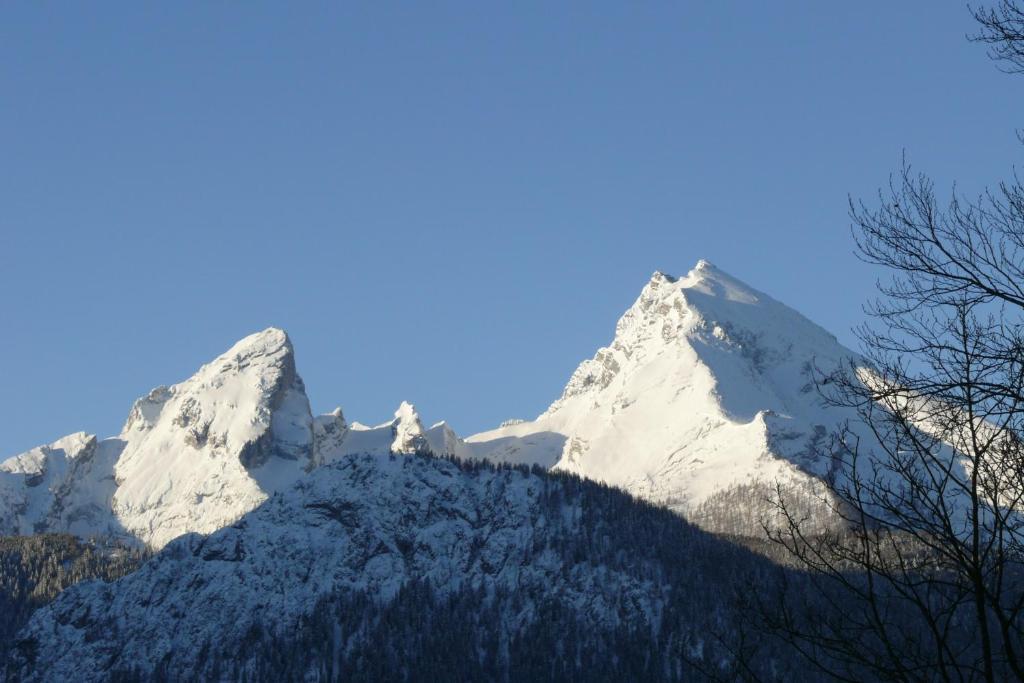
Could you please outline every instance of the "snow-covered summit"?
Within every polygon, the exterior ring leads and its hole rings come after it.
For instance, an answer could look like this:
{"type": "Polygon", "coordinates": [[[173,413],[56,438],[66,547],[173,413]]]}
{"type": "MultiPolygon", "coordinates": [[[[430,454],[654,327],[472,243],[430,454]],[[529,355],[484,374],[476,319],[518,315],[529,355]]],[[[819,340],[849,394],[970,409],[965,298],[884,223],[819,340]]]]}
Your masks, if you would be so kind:
{"type": "Polygon", "coordinates": [[[186,532],[210,533],[229,524],[319,466],[356,453],[427,453],[460,455],[463,444],[445,424],[425,430],[413,405],[403,402],[393,420],[377,428],[361,429],[348,425],[340,409],[313,417],[302,380],[297,372],[293,347],[285,331],[272,327],[246,337],[181,383],[158,387],[136,400],[119,436],[103,440],[81,432],[0,462],[0,533],[31,533],[39,531],[69,531],[82,535],[101,533],[132,537],[158,547],[186,532]]]}
{"type": "Polygon", "coordinates": [[[394,437],[391,447],[391,452],[411,454],[428,451],[422,423],[414,405],[404,400],[394,414],[395,419],[392,425],[392,430],[394,437]]]}
{"type": "Polygon", "coordinates": [[[825,474],[830,465],[819,446],[840,417],[823,406],[813,386],[813,367],[828,367],[853,356],[834,336],[790,308],[701,259],[683,278],[656,271],[618,322],[612,342],[581,363],[570,378],[561,396],[535,421],[508,425],[466,439],[476,455],[500,461],[539,463],[622,486],[635,494],[684,507],[697,503],[718,490],[754,479],[796,478],[825,474]]]}
{"type": "Polygon", "coordinates": [[[7,532],[69,531],[83,535],[102,533],[133,537],[158,547],[186,531],[210,532],[230,523],[265,500],[273,492],[289,486],[315,463],[315,429],[302,381],[296,371],[293,345],[282,329],[270,328],[246,337],[181,383],[156,388],[135,402],[119,436],[102,440],[81,432],[0,463],[0,521],[7,532]]]}
{"type": "Polygon", "coordinates": [[[113,512],[129,532],[159,546],[186,530],[211,531],[230,523],[263,501],[269,493],[287,486],[313,465],[313,421],[302,381],[296,371],[293,347],[284,331],[271,328],[243,339],[184,382],[168,387],[159,387],[135,403],[119,438],[125,445],[114,470],[119,485],[113,497],[113,512]]]}

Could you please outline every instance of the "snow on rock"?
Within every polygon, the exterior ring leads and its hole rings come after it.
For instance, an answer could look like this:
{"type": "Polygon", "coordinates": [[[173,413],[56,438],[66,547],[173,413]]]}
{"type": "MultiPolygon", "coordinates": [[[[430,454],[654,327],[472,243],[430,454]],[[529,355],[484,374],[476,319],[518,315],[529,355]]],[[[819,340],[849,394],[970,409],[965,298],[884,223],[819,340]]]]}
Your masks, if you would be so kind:
{"type": "Polygon", "coordinates": [[[413,404],[402,402],[392,420],[374,428],[347,422],[340,408],[324,415],[312,416],[302,380],[297,373],[292,345],[283,330],[271,328],[245,338],[180,384],[157,387],[135,402],[119,436],[103,440],[81,432],[0,462],[0,534],[67,531],[81,535],[112,534],[159,547],[187,532],[208,533],[230,524],[313,469],[353,455],[424,454],[471,456],[462,440],[443,422],[425,431],[413,404]]]}
{"type": "Polygon", "coordinates": [[[318,466],[325,463],[330,454],[338,452],[348,433],[350,428],[345,419],[340,406],[329,413],[315,417],[313,422],[314,434],[314,460],[318,466]]]}
{"type": "Polygon", "coordinates": [[[502,462],[533,463],[575,473],[624,488],[637,495],[682,509],[698,503],[716,491],[753,480],[791,480],[825,476],[831,466],[822,442],[844,416],[824,406],[813,385],[814,367],[828,368],[853,357],[832,335],[789,308],[702,260],[683,279],[655,272],[634,303],[618,321],[613,341],[575,369],[561,396],[535,421],[505,424],[495,430],[469,437],[466,444],[476,456],[502,462]]]}
{"type": "Polygon", "coordinates": [[[261,503],[271,493],[289,486],[314,464],[316,431],[302,381],[296,371],[292,345],[283,330],[271,328],[245,338],[181,384],[159,387],[135,402],[119,437],[99,441],[91,435],[77,434],[0,463],[0,521],[5,531],[69,531],[83,535],[114,532],[158,547],[188,531],[208,532],[225,526],[261,503]]]}
{"type": "MultiPolygon", "coordinates": [[[[579,609],[582,629],[589,623],[612,628],[622,620],[655,619],[670,588],[650,583],[654,572],[632,574],[553,552],[586,532],[578,487],[569,487],[541,506],[544,495],[561,484],[537,475],[506,470],[463,469],[444,459],[383,455],[346,457],[297,482],[292,490],[276,495],[232,525],[207,536],[189,534],[177,539],[133,574],[111,584],[92,580],[67,589],[50,605],[38,611],[19,636],[23,651],[33,652],[24,679],[105,681],[119,668],[151,673],[163,663],[183,679],[204,680],[214,676],[201,652],[245,643],[256,624],[278,635],[291,634],[322,597],[358,590],[381,602],[390,600],[410,578],[428,582],[443,594],[467,585],[489,596],[496,588],[515,589],[517,595],[556,598],[579,609]],[[562,509],[552,511],[552,500],[562,509]]],[[[521,599],[518,613],[509,615],[509,628],[537,617],[530,600],[521,599]]]]}
{"type": "Polygon", "coordinates": [[[183,383],[159,388],[136,402],[119,438],[126,443],[114,469],[118,487],[113,497],[113,513],[130,533],[157,547],[187,531],[209,532],[229,524],[265,500],[269,493],[288,486],[312,465],[314,431],[311,413],[302,382],[297,373],[291,342],[282,330],[271,328],[243,339],[183,383]]]}
{"type": "Polygon", "coordinates": [[[42,478],[55,467],[60,467],[70,461],[83,457],[88,457],[90,453],[96,446],[96,437],[82,432],[78,432],[62,438],[49,445],[37,447],[27,452],[11,458],[0,465],[0,471],[8,472],[14,474],[22,474],[36,481],[42,478]]]}
{"type": "MultiPolygon", "coordinates": [[[[318,443],[318,464],[327,464],[356,455],[421,454],[432,454],[438,456],[451,456],[466,459],[473,458],[473,452],[446,422],[438,422],[428,429],[424,428],[420,417],[413,404],[403,401],[395,412],[393,420],[374,426],[370,426],[354,421],[343,429],[337,428],[338,439],[324,438],[322,444],[318,443]]],[[[316,418],[318,424],[329,419],[327,415],[316,418]]]]}
{"type": "Polygon", "coordinates": [[[422,424],[416,409],[411,403],[403,401],[394,414],[395,419],[392,425],[393,440],[390,448],[391,452],[406,454],[427,452],[427,445],[422,424]]]}
{"type": "Polygon", "coordinates": [[[94,435],[79,432],[62,438],[48,445],[38,447],[0,463],[0,534],[29,534],[56,528],[84,535],[115,531],[118,527],[109,514],[109,501],[114,489],[112,472],[113,460],[119,452],[118,444],[100,443],[94,435]]]}

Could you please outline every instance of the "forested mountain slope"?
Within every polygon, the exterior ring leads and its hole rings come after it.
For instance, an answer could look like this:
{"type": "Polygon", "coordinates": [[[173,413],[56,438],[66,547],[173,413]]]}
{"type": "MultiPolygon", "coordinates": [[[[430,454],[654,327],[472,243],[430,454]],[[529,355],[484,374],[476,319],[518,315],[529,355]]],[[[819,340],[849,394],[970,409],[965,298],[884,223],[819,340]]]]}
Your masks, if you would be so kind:
{"type": "MultiPolygon", "coordinates": [[[[327,466],[270,499],[232,525],[207,536],[192,534],[176,539],[134,573],[112,583],[88,582],[72,587],[36,614],[19,636],[11,676],[16,680],[141,678],[248,680],[430,680],[434,674],[461,680],[688,680],[699,674],[694,663],[727,673],[734,664],[712,635],[737,628],[742,620],[729,611],[734,586],[762,585],[778,573],[766,560],[692,527],[677,516],[614,489],[566,475],[419,456],[352,456],[327,466]]],[[[795,661],[789,654],[765,655],[763,669],[783,677],[795,661]]]]}

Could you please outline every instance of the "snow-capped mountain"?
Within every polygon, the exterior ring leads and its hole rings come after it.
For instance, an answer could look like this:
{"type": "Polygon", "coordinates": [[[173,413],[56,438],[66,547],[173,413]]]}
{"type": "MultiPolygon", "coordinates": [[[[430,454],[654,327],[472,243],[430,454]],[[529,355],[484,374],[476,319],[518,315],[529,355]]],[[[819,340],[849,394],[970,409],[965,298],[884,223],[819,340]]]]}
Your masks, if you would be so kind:
{"type": "Polygon", "coordinates": [[[539,464],[610,483],[642,497],[684,509],[725,488],[753,481],[802,480],[826,475],[831,464],[825,452],[828,438],[845,414],[824,406],[813,382],[815,368],[827,369],[856,356],[837,342],[836,338],[795,311],[743,283],[703,260],[684,277],[677,279],[657,271],[617,324],[613,342],[577,367],[560,398],[534,421],[508,423],[497,429],[467,438],[474,455],[496,461],[539,464]]]}
{"type": "Polygon", "coordinates": [[[347,424],[340,410],[314,418],[296,367],[292,345],[284,331],[272,328],[245,338],[180,384],[158,387],[136,401],[119,436],[102,440],[81,432],[0,462],[0,533],[33,533],[43,531],[67,531],[84,536],[99,534],[134,537],[157,548],[185,532],[208,533],[230,524],[275,493],[288,488],[300,477],[316,467],[352,453],[427,452],[455,455],[460,443],[444,423],[424,429],[413,406],[403,402],[393,421],[371,428],[347,424]]]}
{"type": "Polygon", "coordinates": [[[560,397],[536,421],[512,421],[463,441],[444,421],[425,429],[413,405],[403,401],[392,420],[375,426],[347,422],[340,409],[313,417],[288,336],[274,327],[247,337],[182,383],[157,388],[136,401],[119,436],[104,440],[79,432],[0,463],[0,533],[67,531],[80,535],[110,534],[139,539],[157,548],[185,532],[207,533],[228,525],[313,470],[353,454],[427,453],[551,467],[618,486],[636,495],[683,510],[726,488],[753,481],[812,480],[828,473],[827,439],[844,415],[823,405],[813,385],[814,368],[827,368],[853,356],[834,337],[794,311],[702,260],[687,276],[678,279],[656,272],[631,308],[620,319],[612,343],[579,366],[560,397]]]}

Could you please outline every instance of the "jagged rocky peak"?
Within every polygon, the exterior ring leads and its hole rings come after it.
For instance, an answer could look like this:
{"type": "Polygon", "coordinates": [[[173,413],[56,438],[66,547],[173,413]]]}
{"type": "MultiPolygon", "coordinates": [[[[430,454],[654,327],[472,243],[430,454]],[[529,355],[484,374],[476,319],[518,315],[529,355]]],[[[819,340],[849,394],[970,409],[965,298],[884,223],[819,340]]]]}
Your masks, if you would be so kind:
{"type": "Polygon", "coordinates": [[[290,459],[309,458],[312,446],[312,422],[303,384],[296,371],[293,348],[286,332],[275,327],[243,339],[213,361],[201,367],[191,379],[171,387],[159,387],[136,402],[122,433],[122,438],[132,437],[134,432],[146,432],[161,424],[169,432],[174,432],[188,445],[198,449],[208,447],[237,451],[246,466],[258,466],[275,454],[290,459]]]}
{"type": "Polygon", "coordinates": [[[247,336],[211,362],[201,367],[190,379],[175,385],[159,387],[136,402],[119,438],[126,445],[114,468],[118,486],[113,498],[114,512],[128,530],[149,542],[159,544],[185,531],[209,531],[233,520],[263,500],[271,492],[290,484],[301,473],[314,465],[314,423],[302,381],[297,373],[292,345],[284,330],[272,328],[247,336]]]}
{"type": "Polygon", "coordinates": [[[266,500],[271,494],[288,490],[297,480],[314,469],[356,454],[425,453],[465,456],[465,444],[442,422],[426,431],[413,405],[404,401],[389,422],[371,428],[348,422],[340,409],[313,417],[291,343],[285,331],[272,327],[244,338],[181,383],[159,386],[135,402],[119,436],[99,441],[94,436],[78,433],[0,463],[0,533],[32,533],[39,530],[64,531],[81,534],[111,533],[159,547],[185,532],[207,533],[231,523],[266,500]]]}
{"type": "Polygon", "coordinates": [[[205,428],[211,415],[204,417],[196,400],[180,400],[184,393],[224,394],[227,399],[229,394],[240,395],[248,389],[261,393],[277,393],[284,387],[297,384],[301,390],[302,386],[296,375],[294,354],[290,340],[284,330],[269,328],[264,331],[247,336],[211,362],[202,366],[192,378],[174,386],[160,386],[135,401],[122,431],[123,436],[151,429],[161,418],[168,403],[177,401],[179,410],[169,418],[177,425],[193,431],[193,440],[201,440],[200,431],[205,428]]]}
{"type": "Polygon", "coordinates": [[[661,271],[655,271],[632,306],[621,316],[616,325],[615,335],[610,345],[598,349],[594,357],[581,363],[570,378],[560,398],[549,407],[548,412],[556,411],[574,397],[605,390],[626,364],[641,360],[652,351],[646,347],[658,346],[675,340],[684,329],[696,319],[683,293],[684,284],[699,281],[703,273],[710,272],[710,264],[702,260],[683,281],[661,271]]]}
{"type": "Polygon", "coordinates": [[[677,321],[687,314],[699,316],[707,302],[702,297],[710,297],[756,305],[764,295],[725,273],[708,261],[701,259],[684,277],[676,277],[658,270],[654,273],[635,303],[624,315],[617,327],[617,335],[631,328],[631,323],[653,324],[653,320],[672,319],[677,321]]]}
{"type": "Polygon", "coordinates": [[[314,420],[314,435],[317,440],[323,437],[331,435],[343,435],[349,428],[348,424],[340,407],[336,407],[335,409],[328,413],[317,416],[314,420]]]}
{"type": "Polygon", "coordinates": [[[670,285],[678,282],[678,278],[660,270],[653,271],[653,273],[649,281],[648,286],[653,288],[657,288],[663,285],[670,285]]]}
{"type": "Polygon", "coordinates": [[[350,428],[339,406],[332,411],[314,418],[313,426],[314,444],[314,459],[317,466],[324,464],[334,454],[339,452],[350,428]]]}
{"type": "Polygon", "coordinates": [[[116,534],[159,546],[187,531],[211,531],[233,521],[263,501],[270,493],[290,485],[312,463],[314,446],[313,422],[290,342],[283,330],[270,328],[242,340],[179,384],[158,387],[135,402],[119,436],[102,440],[80,431],[0,463],[0,533],[64,531],[81,535],[116,534]]]}
{"type": "Polygon", "coordinates": [[[839,345],[835,337],[797,312],[724,272],[703,258],[684,277],[676,278],[657,270],[642,290],[640,296],[618,321],[614,338],[609,346],[599,349],[593,358],[582,363],[571,378],[561,399],[553,407],[573,396],[606,388],[625,365],[638,367],[654,356],[662,354],[671,348],[699,346],[698,353],[706,358],[709,346],[747,356],[762,371],[766,362],[784,359],[794,348],[803,351],[808,358],[819,354],[831,358],[847,354],[839,345]]]}
{"type": "Polygon", "coordinates": [[[393,440],[391,447],[391,452],[406,454],[421,453],[429,450],[422,423],[414,405],[404,400],[395,412],[392,427],[393,440]]]}
{"type": "Polygon", "coordinates": [[[643,286],[638,297],[618,320],[612,341],[576,368],[558,399],[534,421],[507,425],[466,439],[474,454],[491,460],[551,466],[628,489],[633,494],[685,509],[717,491],[753,480],[800,480],[805,476],[825,476],[829,463],[822,453],[822,436],[851,416],[824,407],[813,386],[812,367],[827,368],[855,356],[830,334],[790,308],[701,259],[685,276],[675,277],[657,270],[643,286]]]}

